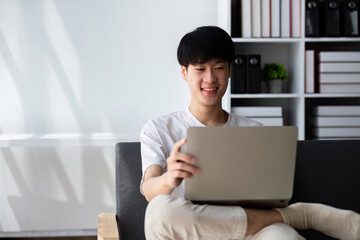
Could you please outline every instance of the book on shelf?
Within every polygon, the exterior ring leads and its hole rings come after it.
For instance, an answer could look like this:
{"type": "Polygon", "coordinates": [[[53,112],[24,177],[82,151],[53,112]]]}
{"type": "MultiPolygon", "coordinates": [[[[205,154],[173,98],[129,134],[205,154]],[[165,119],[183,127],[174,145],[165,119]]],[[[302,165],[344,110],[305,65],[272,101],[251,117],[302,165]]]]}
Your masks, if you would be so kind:
{"type": "Polygon", "coordinates": [[[325,83],[320,83],[319,89],[320,91],[320,93],[360,93],[360,83],[336,83],[338,84],[330,83],[331,84],[325,83]]]}
{"type": "Polygon", "coordinates": [[[301,35],[301,0],[231,0],[231,33],[233,37],[253,38],[257,38],[261,37],[265,38],[272,37],[281,37],[285,38],[294,37],[299,38],[301,35]]]}
{"type": "Polygon", "coordinates": [[[234,61],[232,62],[231,83],[231,93],[261,93],[261,55],[236,55],[234,61]]]}
{"type": "Polygon", "coordinates": [[[320,73],[319,76],[319,83],[356,83],[360,84],[360,73],[320,73]]]}
{"type": "Polygon", "coordinates": [[[340,37],[340,0],[322,0],[321,3],[322,16],[320,18],[322,21],[322,29],[321,29],[323,33],[322,35],[326,37],[340,37]]]}
{"type": "Polygon", "coordinates": [[[270,32],[271,24],[270,26],[271,21],[270,4],[271,0],[261,0],[261,36],[266,38],[269,37],[270,37],[270,32]]]}
{"type": "Polygon", "coordinates": [[[319,61],[320,62],[360,62],[360,51],[321,51],[317,54],[319,61]]]}
{"type": "Polygon", "coordinates": [[[300,38],[301,36],[301,0],[292,0],[291,3],[291,37],[296,38],[300,38]]]}
{"type": "Polygon", "coordinates": [[[312,117],[312,125],[316,127],[360,127],[360,116],[326,116],[328,117],[314,116],[316,117],[312,117]]]}
{"type": "Polygon", "coordinates": [[[245,38],[251,38],[252,34],[251,29],[251,18],[252,20],[251,13],[251,0],[242,0],[241,3],[241,16],[242,37],[245,38]]]}
{"type": "Polygon", "coordinates": [[[357,0],[344,0],[343,4],[344,4],[343,14],[344,28],[344,36],[347,37],[358,37],[359,35],[359,1],[357,0]]]}
{"type": "Polygon", "coordinates": [[[319,0],[306,0],[306,3],[305,8],[306,6],[305,15],[305,33],[306,37],[319,37],[320,35],[320,4],[319,0]]]}
{"type": "Polygon", "coordinates": [[[330,106],[320,105],[322,106],[317,106],[312,109],[312,116],[311,120],[312,130],[312,134],[317,138],[352,138],[356,137],[360,138],[360,105],[346,105],[330,106]]]}
{"type": "Polygon", "coordinates": [[[306,37],[359,37],[359,0],[306,0],[305,7],[305,33],[306,37]]]}
{"type": "Polygon", "coordinates": [[[261,91],[261,56],[259,55],[248,55],[247,60],[247,82],[246,86],[247,90],[247,93],[260,93],[261,91]]]}
{"type": "Polygon", "coordinates": [[[314,93],[315,91],[315,51],[313,50],[306,50],[305,53],[305,92],[308,93],[314,93]]]}
{"type": "Polygon", "coordinates": [[[239,115],[249,117],[282,117],[282,107],[280,106],[241,106],[237,107],[233,107],[231,108],[231,112],[232,112],[239,115]]]}
{"type": "Polygon", "coordinates": [[[339,73],[344,72],[342,73],[349,72],[356,73],[360,73],[360,62],[320,62],[319,65],[319,72],[329,72],[339,73]]]}
{"type": "Polygon", "coordinates": [[[241,0],[231,0],[231,36],[234,37],[241,37],[241,0]]]}
{"type": "Polygon", "coordinates": [[[315,116],[359,116],[360,118],[360,105],[332,105],[334,106],[326,105],[321,105],[313,107],[312,111],[312,115],[315,116]]]}
{"type": "Polygon", "coordinates": [[[271,0],[271,8],[270,6],[271,12],[271,37],[280,37],[280,13],[280,0],[271,0]]]}
{"type": "Polygon", "coordinates": [[[252,37],[257,38],[261,37],[261,0],[251,0],[251,20],[251,24],[252,30],[251,28],[252,37]]]}
{"type": "Polygon", "coordinates": [[[313,130],[313,135],[317,137],[360,137],[360,127],[314,127],[313,130]]]}
{"type": "Polygon", "coordinates": [[[290,36],[290,1],[292,0],[281,0],[280,3],[281,7],[280,26],[281,26],[280,31],[280,37],[285,38],[289,38],[290,36]]]}
{"type": "Polygon", "coordinates": [[[317,77],[317,83],[316,88],[318,93],[360,93],[360,51],[320,51],[317,55],[318,68],[317,77]]]}
{"type": "Polygon", "coordinates": [[[246,117],[250,118],[261,123],[265,126],[283,126],[284,124],[283,118],[282,115],[282,107],[280,106],[269,107],[267,106],[258,106],[250,107],[247,106],[243,107],[232,107],[231,110],[233,113],[246,117]]]}
{"type": "Polygon", "coordinates": [[[247,86],[246,88],[247,80],[247,55],[236,55],[234,60],[231,65],[231,93],[246,93],[247,91],[247,86]]]}
{"type": "Polygon", "coordinates": [[[263,124],[265,126],[283,126],[283,118],[281,117],[251,117],[251,119],[252,119],[263,124]]]}

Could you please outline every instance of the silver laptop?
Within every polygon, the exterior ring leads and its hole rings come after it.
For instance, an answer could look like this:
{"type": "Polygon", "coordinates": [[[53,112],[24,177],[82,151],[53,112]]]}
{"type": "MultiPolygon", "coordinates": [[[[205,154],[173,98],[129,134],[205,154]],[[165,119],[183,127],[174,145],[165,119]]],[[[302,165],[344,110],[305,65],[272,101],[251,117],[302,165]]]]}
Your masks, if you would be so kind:
{"type": "Polygon", "coordinates": [[[227,205],[238,205],[246,207],[272,208],[285,206],[292,197],[296,157],[297,137],[297,128],[293,126],[286,126],[282,127],[189,127],[187,133],[186,152],[197,159],[196,166],[200,168],[200,173],[196,174],[191,178],[185,180],[185,199],[198,203],[203,203],[227,205]]]}

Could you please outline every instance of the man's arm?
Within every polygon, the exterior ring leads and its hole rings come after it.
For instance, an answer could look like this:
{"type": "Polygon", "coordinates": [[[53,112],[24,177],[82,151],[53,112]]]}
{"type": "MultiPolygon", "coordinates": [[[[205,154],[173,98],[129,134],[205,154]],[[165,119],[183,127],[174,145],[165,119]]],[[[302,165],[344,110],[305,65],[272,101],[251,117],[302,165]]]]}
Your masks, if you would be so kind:
{"type": "Polygon", "coordinates": [[[159,165],[151,165],[146,171],[144,175],[144,180],[142,186],[142,191],[147,201],[149,202],[155,197],[158,195],[163,194],[169,194],[174,190],[170,187],[164,184],[164,178],[163,176],[164,172],[163,168],[159,165]]]}
{"type": "Polygon", "coordinates": [[[194,164],[196,159],[184,153],[180,152],[181,147],[186,143],[186,139],[183,139],[175,144],[173,149],[166,161],[168,170],[166,173],[160,165],[152,165],[145,171],[144,176],[144,180],[142,184],[142,191],[147,201],[149,202],[155,197],[161,194],[170,194],[174,188],[179,186],[184,178],[189,178],[193,176],[193,174],[198,173],[200,169],[188,164],[194,164]]]}

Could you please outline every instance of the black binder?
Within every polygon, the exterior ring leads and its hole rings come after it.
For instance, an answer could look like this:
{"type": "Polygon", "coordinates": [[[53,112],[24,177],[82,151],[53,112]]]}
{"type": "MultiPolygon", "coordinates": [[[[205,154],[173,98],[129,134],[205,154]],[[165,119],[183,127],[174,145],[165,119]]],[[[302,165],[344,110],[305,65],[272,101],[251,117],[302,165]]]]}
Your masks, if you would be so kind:
{"type": "Polygon", "coordinates": [[[231,36],[234,37],[241,37],[241,0],[231,0],[231,36]]]}
{"type": "Polygon", "coordinates": [[[358,37],[359,35],[359,1],[357,0],[346,0],[342,3],[344,4],[343,10],[344,14],[343,18],[344,20],[344,28],[343,26],[344,32],[344,36],[347,37],[358,37]]]}
{"type": "Polygon", "coordinates": [[[247,56],[245,55],[236,55],[231,67],[231,93],[246,93],[247,91],[246,87],[247,77],[247,66],[246,68],[247,62],[247,56]]]}
{"type": "Polygon", "coordinates": [[[250,93],[260,93],[261,91],[261,56],[259,55],[248,55],[247,60],[247,92],[250,93]]]}
{"type": "Polygon", "coordinates": [[[325,0],[322,2],[322,6],[321,19],[323,20],[322,25],[323,32],[323,36],[328,37],[339,37],[340,35],[340,0],[325,0]]]}
{"type": "Polygon", "coordinates": [[[306,24],[306,37],[319,37],[320,35],[319,24],[319,20],[320,4],[319,0],[306,0],[306,14],[305,18],[306,24]]]}

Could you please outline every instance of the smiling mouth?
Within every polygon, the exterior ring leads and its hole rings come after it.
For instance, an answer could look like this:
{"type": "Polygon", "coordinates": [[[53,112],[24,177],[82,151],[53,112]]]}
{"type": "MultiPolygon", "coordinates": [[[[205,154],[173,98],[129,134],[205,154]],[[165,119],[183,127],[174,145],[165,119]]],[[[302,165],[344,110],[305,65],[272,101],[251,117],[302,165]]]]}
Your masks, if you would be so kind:
{"type": "Polygon", "coordinates": [[[201,88],[201,90],[208,91],[209,92],[214,91],[218,89],[219,89],[219,87],[215,87],[213,88],[201,88]]]}

